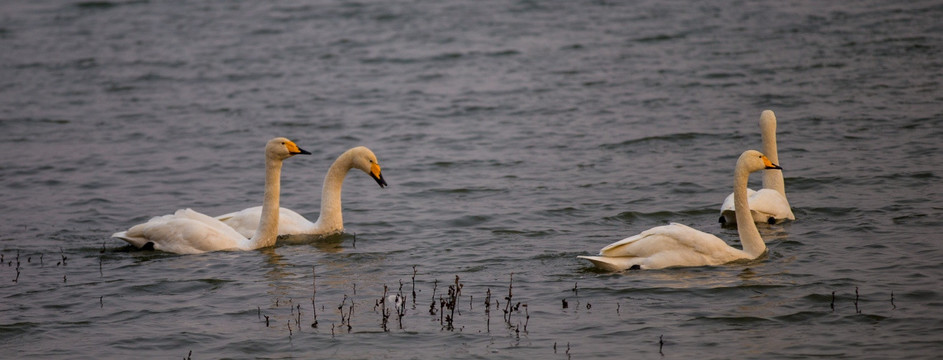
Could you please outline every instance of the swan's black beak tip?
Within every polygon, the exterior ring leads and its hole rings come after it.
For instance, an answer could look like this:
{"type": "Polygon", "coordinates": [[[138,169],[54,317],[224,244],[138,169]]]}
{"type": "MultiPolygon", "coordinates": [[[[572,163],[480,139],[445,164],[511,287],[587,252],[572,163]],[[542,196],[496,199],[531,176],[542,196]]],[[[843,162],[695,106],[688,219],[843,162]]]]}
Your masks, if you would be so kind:
{"type": "Polygon", "coordinates": [[[389,187],[388,186],[388,185],[384,179],[382,175],[383,174],[375,175],[371,174],[371,175],[381,188],[389,187]]]}
{"type": "Polygon", "coordinates": [[[298,150],[298,152],[293,152],[292,155],[311,155],[312,153],[299,147],[298,150]]]}

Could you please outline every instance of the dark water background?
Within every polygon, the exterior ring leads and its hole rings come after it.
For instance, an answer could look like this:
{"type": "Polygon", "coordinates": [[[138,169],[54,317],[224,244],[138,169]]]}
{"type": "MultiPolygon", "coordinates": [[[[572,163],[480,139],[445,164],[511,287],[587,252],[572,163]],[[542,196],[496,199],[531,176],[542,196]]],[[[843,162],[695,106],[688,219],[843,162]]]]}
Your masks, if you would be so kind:
{"type": "Polygon", "coordinates": [[[674,1],[12,1],[0,2],[0,340],[0,358],[184,358],[326,358],[936,358],[943,349],[943,164],[940,141],[943,135],[943,4],[937,1],[882,2],[674,1]],[[382,190],[364,174],[350,173],[344,188],[346,237],[246,252],[221,252],[186,256],[130,250],[109,234],[185,206],[214,216],[260,203],[262,188],[262,146],[272,136],[289,136],[315,155],[287,160],[283,171],[282,204],[316,219],[322,178],[331,161],[345,149],[363,144],[376,151],[391,187],[382,190]],[[674,220],[716,234],[738,247],[735,231],[716,224],[718,206],[731,189],[732,166],[742,150],[761,147],[756,121],[763,109],[774,109],[779,119],[779,155],[797,222],[760,229],[771,249],[767,258],[749,264],[610,274],[598,272],[576,258],[616,240],[674,220]],[[408,301],[401,326],[394,312],[385,330],[376,300],[401,290],[408,301]],[[458,275],[462,290],[451,328],[440,318],[439,305],[458,275]],[[503,313],[512,272],[512,302],[522,304],[506,318],[503,313]],[[312,328],[312,270],[316,271],[317,328],[312,328]],[[500,307],[483,306],[489,289],[500,307]]]}

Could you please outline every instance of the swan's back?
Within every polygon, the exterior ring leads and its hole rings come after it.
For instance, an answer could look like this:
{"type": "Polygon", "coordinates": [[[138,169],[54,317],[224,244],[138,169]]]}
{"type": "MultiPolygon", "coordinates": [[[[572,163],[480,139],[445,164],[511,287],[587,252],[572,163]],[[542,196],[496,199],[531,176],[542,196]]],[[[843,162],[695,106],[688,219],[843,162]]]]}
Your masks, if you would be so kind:
{"type": "Polygon", "coordinates": [[[764,188],[749,196],[749,206],[752,211],[768,214],[776,219],[781,219],[794,220],[795,218],[787,199],[779,192],[773,189],[764,188]]]}
{"type": "MultiPolygon", "coordinates": [[[[261,205],[222,215],[216,217],[216,219],[232,228],[246,238],[253,236],[255,231],[259,224],[261,217],[261,205]]],[[[280,215],[279,222],[284,221],[280,215]]]]}
{"type": "Polygon", "coordinates": [[[580,257],[591,261],[598,267],[606,269],[622,269],[631,268],[636,264],[642,269],[657,269],[673,266],[692,266],[717,265],[748,257],[743,251],[731,247],[718,237],[692,228],[682,224],[672,223],[672,224],[653,228],[631,237],[618,241],[603,248],[598,256],[588,256],[580,257]]]}
{"type": "Polygon", "coordinates": [[[136,225],[125,232],[113,235],[141,248],[148,243],[153,244],[153,249],[180,254],[191,254],[209,251],[243,248],[247,246],[248,240],[233,229],[213,218],[189,209],[180,209],[173,214],[155,217],[145,223],[136,225]]]}
{"type": "MultiPolygon", "coordinates": [[[[253,236],[258,226],[261,216],[261,205],[222,215],[216,217],[216,219],[248,238],[253,236]]],[[[279,212],[278,235],[305,234],[317,226],[298,213],[290,209],[281,207],[279,212]]]]}
{"type": "MultiPolygon", "coordinates": [[[[758,191],[747,189],[749,205],[754,222],[765,223],[770,222],[771,217],[775,222],[786,220],[796,220],[787,199],[776,190],[763,188],[758,191]]],[[[732,193],[725,199],[721,209],[721,214],[725,219],[725,223],[732,224],[736,223],[735,212],[732,193]]]]}

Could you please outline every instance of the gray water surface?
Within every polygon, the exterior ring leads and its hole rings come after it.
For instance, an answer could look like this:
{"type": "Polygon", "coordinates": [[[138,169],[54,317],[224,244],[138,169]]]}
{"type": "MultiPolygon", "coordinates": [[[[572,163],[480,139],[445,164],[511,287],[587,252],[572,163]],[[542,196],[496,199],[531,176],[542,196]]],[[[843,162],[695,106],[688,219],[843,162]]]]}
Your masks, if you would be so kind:
{"type": "Polygon", "coordinates": [[[943,242],[943,165],[940,141],[943,136],[943,6],[936,1],[782,2],[586,1],[39,1],[3,1],[0,13],[0,357],[75,358],[602,358],[936,358],[943,348],[943,242]],[[286,160],[282,178],[282,205],[316,219],[323,176],[334,158],[349,147],[368,145],[378,156],[390,188],[382,189],[359,171],[348,174],[343,196],[347,235],[327,239],[285,242],[257,251],[178,255],[132,249],[110,234],[186,206],[214,216],[261,203],[264,143],[273,136],[288,136],[314,155],[286,160]],[[743,149],[761,149],[757,119],[763,109],[775,110],[779,120],[779,156],[797,222],[759,227],[770,248],[766,258],[725,266],[605,273],[576,258],[654,226],[678,222],[715,234],[738,246],[736,230],[717,225],[719,204],[731,190],[734,161],[743,149]],[[400,292],[406,297],[405,314],[385,317],[379,299],[400,292]],[[462,286],[455,311],[440,309],[456,281],[462,286]]]}

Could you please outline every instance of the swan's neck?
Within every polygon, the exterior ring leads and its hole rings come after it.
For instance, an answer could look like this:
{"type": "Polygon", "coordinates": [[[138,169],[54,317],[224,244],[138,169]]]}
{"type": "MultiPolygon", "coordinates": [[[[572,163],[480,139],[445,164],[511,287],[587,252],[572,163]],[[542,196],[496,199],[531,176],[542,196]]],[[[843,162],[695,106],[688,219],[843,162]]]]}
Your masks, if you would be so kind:
{"type": "Polygon", "coordinates": [[[349,156],[345,153],[335,161],[328,171],[323,184],[321,198],[321,207],[319,217],[315,224],[314,232],[321,234],[343,230],[342,205],[341,200],[342,188],[343,182],[347,174],[352,167],[352,162],[349,156]]]}
{"type": "Polygon", "coordinates": [[[272,246],[276,243],[278,232],[279,210],[280,175],[282,164],[281,160],[266,158],[265,187],[263,203],[261,213],[260,224],[252,238],[249,241],[249,247],[254,249],[272,246]]]}
{"type": "MultiPolygon", "coordinates": [[[[761,119],[761,133],[763,145],[763,153],[772,163],[781,165],[778,159],[778,154],[776,134],[776,125],[775,120],[761,119]]],[[[764,170],[763,175],[763,187],[777,191],[785,198],[784,182],[782,170],[764,170]]]]}
{"type": "Polygon", "coordinates": [[[763,254],[766,250],[766,246],[758,231],[750,210],[747,192],[747,185],[749,176],[749,172],[738,165],[735,173],[734,192],[734,204],[739,236],[744,252],[748,253],[751,257],[755,258],[763,254]]]}

